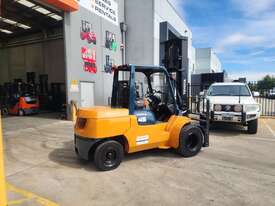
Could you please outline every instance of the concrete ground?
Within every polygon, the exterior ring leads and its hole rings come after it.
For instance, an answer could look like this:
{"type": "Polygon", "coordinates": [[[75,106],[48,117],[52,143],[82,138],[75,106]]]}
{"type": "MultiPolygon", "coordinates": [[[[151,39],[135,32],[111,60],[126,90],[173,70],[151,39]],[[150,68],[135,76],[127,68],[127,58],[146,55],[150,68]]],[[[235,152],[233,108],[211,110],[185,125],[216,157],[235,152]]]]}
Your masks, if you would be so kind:
{"type": "Polygon", "coordinates": [[[241,205],[258,206],[275,205],[275,120],[266,119],[260,120],[260,128],[257,135],[249,135],[238,127],[215,125],[211,131],[211,146],[201,152],[198,156],[186,159],[180,157],[172,151],[156,150],[139,153],[126,156],[119,168],[109,172],[97,172],[92,163],[80,161],[75,156],[73,146],[73,128],[72,123],[51,118],[51,116],[42,116],[4,118],[3,123],[4,129],[6,173],[9,184],[9,198],[11,205],[45,205],[49,206],[58,205],[67,206],[116,205],[200,205],[204,206],[211,205],[241,205]],[[18,198],[22,200],[18,202],[18,198]]]}

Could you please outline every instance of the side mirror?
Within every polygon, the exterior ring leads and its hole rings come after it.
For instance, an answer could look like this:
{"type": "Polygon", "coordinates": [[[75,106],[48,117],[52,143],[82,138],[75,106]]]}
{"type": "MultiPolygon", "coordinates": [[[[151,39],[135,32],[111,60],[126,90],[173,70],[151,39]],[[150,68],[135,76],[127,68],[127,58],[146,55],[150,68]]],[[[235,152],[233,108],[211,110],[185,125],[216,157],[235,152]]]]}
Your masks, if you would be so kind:
{"type": "Polygon", "coordinates": [[[202,91],[198,94],[201,96],[206,96],[207,92],[207,90],[203,90],[205,91],[202,91]]]}

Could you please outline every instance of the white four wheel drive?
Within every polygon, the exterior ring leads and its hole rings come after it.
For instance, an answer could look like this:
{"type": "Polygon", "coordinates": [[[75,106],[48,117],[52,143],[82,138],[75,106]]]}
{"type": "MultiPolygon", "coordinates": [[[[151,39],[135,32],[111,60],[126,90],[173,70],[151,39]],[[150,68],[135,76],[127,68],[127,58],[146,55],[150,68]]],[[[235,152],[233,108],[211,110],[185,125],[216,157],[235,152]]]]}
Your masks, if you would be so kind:
{"type": "Polygon", "coordinates": [[[258,127],[258,119],[260,116],[260,106],[255,100],[249,88],[246,84],[242,83],[213,83],[206,93],[206,99],[208,99],[210,103],[210,118],[212,122],[222,122],[235,123],[243,125],[248,127],[248,133],[252,134],[256,134],[258,127]]]}

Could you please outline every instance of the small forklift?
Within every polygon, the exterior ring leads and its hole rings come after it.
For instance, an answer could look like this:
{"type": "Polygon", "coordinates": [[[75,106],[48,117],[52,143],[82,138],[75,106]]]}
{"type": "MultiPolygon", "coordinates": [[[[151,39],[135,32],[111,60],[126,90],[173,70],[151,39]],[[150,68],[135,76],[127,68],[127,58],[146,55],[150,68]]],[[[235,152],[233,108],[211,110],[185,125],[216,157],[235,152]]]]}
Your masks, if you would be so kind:
{"type": "Polygon", "coordinates": [[[119,166],[125,153],[133,153],[156,148],[163,149],[175,149],[182,157],[191,157],[196,155],[200,152],[201,148],[209,146],[209,134],[207,126],[207,118],[202,119],[200,124],[196,124],[187,116],[188,110],[180,99],[180,95],[176,87],[171,83],[174,81],[172,75],[162,66],[145,66],[124,65],[113,68],[114,74],[111,107],[107,107],[99,106],[91,108],[80,108],[77,113],[77,121],[75,125],[75,151],[80,158],[87,160],[94,159],[94,163],[97,168],[102,171],[112,170],[119,166]],[[145,83],[137,86],[137,83],[141,80],[145,83]],[[145,92],[140,92],[141,86],[145,92]]]}
{"type": "Polygon", "coordinates": [[[39,105],[38,98],[27,93],[20,94],[22,95],[12,97],[12,99],[10,102],[9,114],[21,116],[32,114],[37,114],[39,111],[39,105]]]}
{"type": "Polygon", "coordinates": [[[9,101],[8,99],[9,104],[8,113],[12,115],[16,115],[21,116],[32,114],[37,114],[39,111],[39,107],[40,107],[38,98],[36,94],[35,83],[35,73],[31,72],[27,74],[27,83],[25,83],[20,79],[16,79],[14,83],[10,85],[9,93],[9,101]]]}

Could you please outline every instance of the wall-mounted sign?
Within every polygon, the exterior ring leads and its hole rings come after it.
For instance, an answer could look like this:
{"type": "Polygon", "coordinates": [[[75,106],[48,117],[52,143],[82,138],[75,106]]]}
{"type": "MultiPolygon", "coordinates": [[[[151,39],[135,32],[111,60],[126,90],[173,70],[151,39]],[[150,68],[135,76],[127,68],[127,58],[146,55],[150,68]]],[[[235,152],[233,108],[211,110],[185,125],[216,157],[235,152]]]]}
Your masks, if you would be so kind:
{"type": "Polygon", "coordinates": [[[115,51],[117,50],[117,46],[116,37],[114,33],[107,31],[106,30],[106,34],[105,47],[109,49],[110,50],[115,51]]]}
{"type": "Polygon", "coordinates": [[[82,20],[81,22],[80,35],[81,39],[83,40],[87,40],[87,41],[90,45],[91,43],[96,44],[96,36],[94,32],[92,30],[92,24],[90,22],[82,20]]]}
{"type": "Polygon", "coordinates": [[[110,57],[111,56],[107,55],[105,56],[106,60],[104,67],[104,71],[107,73],[112,73],[112,68],[115,64],[115,60],[110,58],[110,57]]]}
{"type": "Polygon", "coordinates": [[[114,24],[118,25],[118,3],[113,0],[80,0],[79,3],[80,5],[84,7],[101,17],[113,23],[114,24]]]}
{"type": "Polygon", "coordinates": [[[84,66],[83,67],[85,72],[86,72],[95,73],[93,74],[97,73],[96,62],[96,53],[95,49],[88,48],[84,47],[81,48],[82,59],[84,63],[84,66]]]}

